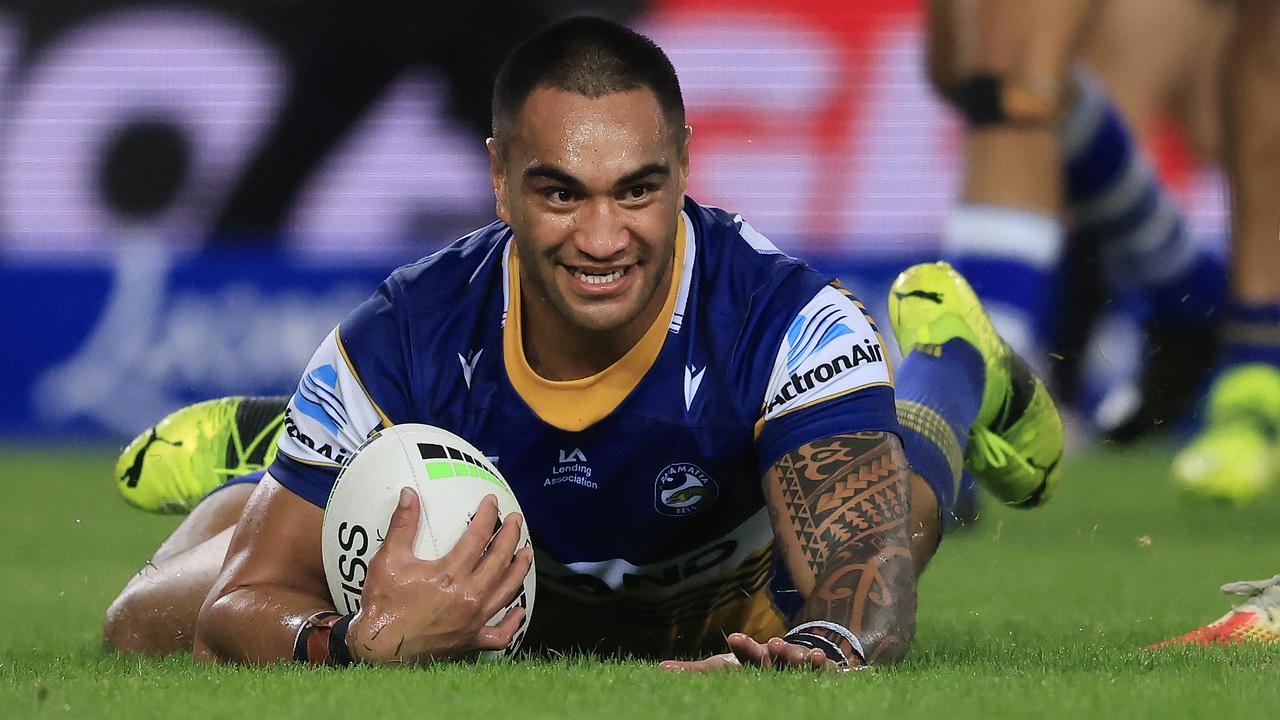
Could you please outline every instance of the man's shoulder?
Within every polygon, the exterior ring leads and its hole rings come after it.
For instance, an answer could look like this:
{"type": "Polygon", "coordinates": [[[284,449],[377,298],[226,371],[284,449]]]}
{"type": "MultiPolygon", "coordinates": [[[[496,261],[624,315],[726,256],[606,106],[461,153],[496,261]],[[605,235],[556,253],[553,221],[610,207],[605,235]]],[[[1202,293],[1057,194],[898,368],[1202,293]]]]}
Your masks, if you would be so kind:
{"type": "Polygon", "coordinates": [[[784,252],[740,214],[687,200],[684,213],[691,220],[701,283],[698,301],[714,311],[750,316],[760,312],[785,314],[799,309],[832,280],[816,271],[802,260],[784,252]]]}
{"type": "Polygon", "coordinates": [[[435,309],[442,306],[455,306],[460,299],[477,294],[487,294],[504,285],[505,254],[512,233],[509,226],[499,220],[466,235],[434,253],[417,261],[400,267],[393,271],[387,280],[400,302],[405,303],[408,311],[418,313],[435,309]]]}
{"type": "Polygon", "coordinates": [[[743,215],[711,205],[702,205],[687,197],[684,210],[691,223],[699,245],[699,253],[708,263],[727,263],[734,272],[747,274],[754,273],[769,273],[781,268],[796,267],[805,267],[804,261],[783,252],[767,237],[751,225],[743,215]]]}

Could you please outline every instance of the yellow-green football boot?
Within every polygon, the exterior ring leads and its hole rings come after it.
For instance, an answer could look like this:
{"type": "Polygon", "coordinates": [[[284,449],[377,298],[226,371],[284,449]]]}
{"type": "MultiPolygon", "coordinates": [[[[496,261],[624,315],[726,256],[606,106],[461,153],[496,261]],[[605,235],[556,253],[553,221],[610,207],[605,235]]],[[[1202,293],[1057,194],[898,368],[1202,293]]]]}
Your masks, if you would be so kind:
{"type": "Polygon", "coordinates": [[[163,513],[188,513],[198,502],[228,479],[256,471],[270,464],[275,457],[288,397],[242,397],[236,396],[202,402],[179,409],[133,439],[122,452],[115,466],[115,477],[118,489],[127,502],[144,510],[163,513]]]}
{"type": "Polygon", "coordinates": [[[1064,441],[1063,426],[1057,407],[1044,384],[998,334],[968,282],[946,262],[914,265],[899,275],[889,291],[889,317],[903,357],[916,350],[928,351],[958,338],[977,348],[985,363],[985,378],[981,405],[974,421],[965,455],[965,468],[990,492],[1006,504],[1033,508],[1048,499],[1056,489],[1064,441]]]}
{"type": "Polygon", "coordinates": [[[1210,388],[1205,426],[1175,458],[1172,468],[1175,485],[1189,496],[1201,499],[1227,501],[1240,507],[1251,503],[1275,484],[1280,471],[1280,456],[1276,450],[1280,438],[1280,369],[1266,364],[1245,364],[1228,370],[1218,377],[1210,388]]]}

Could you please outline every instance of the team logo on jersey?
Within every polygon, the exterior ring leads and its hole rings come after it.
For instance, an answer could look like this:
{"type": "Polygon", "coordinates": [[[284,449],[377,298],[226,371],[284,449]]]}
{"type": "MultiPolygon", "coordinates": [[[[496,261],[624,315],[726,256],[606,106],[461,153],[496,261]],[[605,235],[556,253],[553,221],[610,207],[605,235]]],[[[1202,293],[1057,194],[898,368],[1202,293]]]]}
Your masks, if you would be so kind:
{"type": "Polygon", "coordinates": [[[714,502],[718,495],[718,487],[714,480],[696,465],[689,463],[674,463],[664,468],[658,475],[655,481],[655,509],[661,514],[671,516],[686,516],[699,512],[714,502]]]}
{"type": "Polygon", "coordinates": [[[293,398],[295,407],[303,414],[315,420],[335,435],[349,423],[346,412],[336,393],[337,385],[337,373],[333,365],[327,364],[315,368],[304,376],[293,398]]]}

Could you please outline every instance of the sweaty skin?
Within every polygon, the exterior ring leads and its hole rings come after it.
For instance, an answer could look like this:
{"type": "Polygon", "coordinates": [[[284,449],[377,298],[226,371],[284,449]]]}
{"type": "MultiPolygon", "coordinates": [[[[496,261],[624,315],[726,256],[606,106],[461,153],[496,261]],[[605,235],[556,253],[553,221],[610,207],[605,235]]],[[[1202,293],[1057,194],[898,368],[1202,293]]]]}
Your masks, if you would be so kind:
{"type": "Polygon", "coordinates": [[[544,87],[530,93],[512,137],[488,141],[498,217],[515,229],[515,246],[522,272],[524,347],[533,369],[549,380],[568,380],[589,376],[606,368],[632,348],[660,313],[670,283],[677,226],[688,179],[688,128],[669,129],[655,95],[646,89],[615,93],[592,99],[573,92],[544,87]],[[621,277],[598,285],[584,282],[578,272],[604,277],[621,271],[621,277]]]}
{"type": "MultiPolygon", "coordinates": [[[[451,551],[436,561],[422,561],[411,552],[420,509],[417,495],[407,490],[392,517],[388,537],[371,561],[364,590],[366,601],[349,624],[348,647],[356,659],[381,665],[459,657],[476,650],[496,650],[506,647],[517,630],[524,612],[509,613],[497,627],[483,624],[513,596],[532,564],[532,550],[527,547],[513,553],[521,517],[513,513],[486,549],[497,514],[495,501],[488,496],[477,509],[476,520],[451,551]]],[[[333,610],[324,576],[320,546],[321,510],[266,476],[249,499],[233,536],[223,568],[197,619],[194,650],[197,660],[263,664],[291,658],[295,636],[305,619],[322,610],[333,610]]]]}

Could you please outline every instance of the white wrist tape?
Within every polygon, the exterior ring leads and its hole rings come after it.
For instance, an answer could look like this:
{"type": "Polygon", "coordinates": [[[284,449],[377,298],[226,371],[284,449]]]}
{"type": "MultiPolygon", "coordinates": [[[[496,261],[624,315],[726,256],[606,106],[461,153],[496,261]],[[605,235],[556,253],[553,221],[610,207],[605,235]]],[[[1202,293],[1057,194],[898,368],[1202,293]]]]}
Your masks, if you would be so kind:
{"type": "Polygon", "coordinates": [[[815,620],[804,623],[795,627],[788,631],[787,636],[799,634],[806,634],[807,630],[818,628],[831,631],[843,637],[857,655],[860,661],[865,662],[865,651],[859,638],[846,628],[839,624],[820,620],[815,620]]]}

